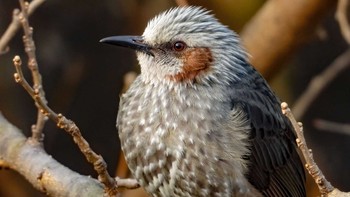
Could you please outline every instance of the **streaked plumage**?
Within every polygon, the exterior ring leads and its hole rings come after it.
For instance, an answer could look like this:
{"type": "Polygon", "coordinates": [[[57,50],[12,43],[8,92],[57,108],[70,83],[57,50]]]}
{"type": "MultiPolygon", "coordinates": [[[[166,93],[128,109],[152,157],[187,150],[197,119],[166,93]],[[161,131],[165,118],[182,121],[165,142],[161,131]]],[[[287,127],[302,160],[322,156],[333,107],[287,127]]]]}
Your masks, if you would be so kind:
{"type": "Polygon", "coordinates": [[[136,49],[142,72],[121,99],[117,122],[121,143],[129,168],[134,176],[150,195],[157,196],[305,196],[305,180],[303,166],[296,151],[295,138],[292,127],[288,120],[281,112],[280,103],[263,78],[247,61],[247,55],[241,46],[237,35],[219,22],[204,9],[197,7],[173,8],[161,14],[150,21],[142,37],[111,37],[101,41],[136,49]]]}

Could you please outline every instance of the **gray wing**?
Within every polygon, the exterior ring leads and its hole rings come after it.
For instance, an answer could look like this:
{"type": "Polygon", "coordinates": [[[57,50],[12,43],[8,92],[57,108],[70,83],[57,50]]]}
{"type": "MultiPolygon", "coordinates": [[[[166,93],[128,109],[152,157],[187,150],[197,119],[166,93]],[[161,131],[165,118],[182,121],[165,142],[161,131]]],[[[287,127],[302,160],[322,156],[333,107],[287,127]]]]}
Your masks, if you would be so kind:
{"type": "Polygon", "coordinates": [[[251,128],[250,141],[252,145],[250,148],[251,152],[250,155],[247,155],[243,158],[249,160],[249,171],[246,176],[250,183],[256,187],[264,196],[282,197],[299,197],[306,196],[305,185],[305,177],[304,168],[298,154],[295,139],[294,130],[289,121],[281,112],[280,103],[268,86],[265,80],[252,68],[250,75],[255,76],[252,81],[244,85],[240,88],[236,88],[232,101],[233,105],[238,104],[243,106],[243,110],[247,113],[251,128]]]}

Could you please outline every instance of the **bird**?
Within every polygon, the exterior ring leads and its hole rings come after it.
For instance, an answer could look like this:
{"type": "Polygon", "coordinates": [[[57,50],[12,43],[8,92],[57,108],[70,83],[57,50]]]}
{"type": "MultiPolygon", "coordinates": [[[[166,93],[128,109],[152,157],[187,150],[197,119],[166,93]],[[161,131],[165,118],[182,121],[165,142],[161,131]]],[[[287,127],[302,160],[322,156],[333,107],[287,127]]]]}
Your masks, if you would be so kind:
{"type": "Polygon", "coordinates": [[[300,197],[306,196],[304,168],[297,150],[295,132],[289,120],[281,112],[280,101],[262,76],[248,61],[249,55],[242,46],[239,36],[222,23],[206,8],[195,6],[171,8],[150,20],[141,36],[112,36],[104,38],[99,42],[129,48],[135,50],[141,71],[126,93],[121,95],[117,119],[117,126],[122,150],[129,168],[134,177],[150,196],[180,197],[191,196],[238,196],[300,197]]]}

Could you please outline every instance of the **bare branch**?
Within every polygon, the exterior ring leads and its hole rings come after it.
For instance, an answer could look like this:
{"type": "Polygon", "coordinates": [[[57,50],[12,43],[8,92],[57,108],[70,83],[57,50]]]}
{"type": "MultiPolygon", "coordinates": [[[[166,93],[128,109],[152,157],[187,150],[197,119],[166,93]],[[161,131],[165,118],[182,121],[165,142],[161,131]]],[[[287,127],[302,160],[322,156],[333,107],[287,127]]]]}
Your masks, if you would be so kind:
{"type": "MultiPolygon", "coordinates": [[[[28,58],[28,67],[31,71],[33,80],[33,88],[38,91],[37,95],[42,98],[43,102],[47,103],[45,96],[45,93],[43,89],[42,80],[41,74],[40,74],[36,58],[36,52],[35,44],[33,38],[33,28],[29,26],[28,16],[29,8],[29,4],[23,0],[20,0],[21,12],[18,17],[22,25],[24,32],[23,41],[28,58]]],[[[32,136],[31,140],[35,143],[42,143],[43,139],[43,130],[45,123],[47,119],[43,114],[38,111],[37,116],[37,121],[35,125],[32,125],[32,136]]]]}
{"type": "Polygon", "coordinates": [[[346,193],[341,191],[336,188],[332,191],[333,192],[328,193],[327,197],[350,197],[350,192],[348,192],[346,193]]]}
{"type": "Polygon", "coordinates": [[[338,3],[336,12],[335,16],[338,21],[340,28],[342,34],[347,43],[350,44],[350,25],[348,17],[348,14],[350,10],[350,1],[348,0],[338,0],[338,3]]]}
{"type": "Polygon", "coordinates": [[[67,132],[72,136],[74,141],[78,146],[80,150],[91,164],[93,164],[95,170],[98,174],[99,180],[104,184],[106,193],[110,196],[115,196],[117,193],[117,184],[113,178],[108,174],[107,170],[107,166],[105,162],[101,156],[96,154],[90,147],[87,141],[83,138],[79,129],[74,122],[68,119],[61,114],[56,114],[52,109],[48,107],[46,100],[39,96],[39,90],[31,87],[26,80],[23,75],[21,67],[21,60],[19,56],[15,56],[14,60],[14,65],[16,69],[16,73],[14,74],[15,80],[17,83],[21,84],[24,88],[34,100],[38,109],[43,115],[48,117],[55,122],[56,122],[58,127],[65,130],[67,132]]]}
{"type": "Polygon", "coordinates": [[[294,116],[299,119],[302,117],[307,110],[310,105],[317,97],[335,78],[338,75],[343,71],[350,66],[350,47],[349,49],[339,56],[321,73],[312,79],[305,91],[299,98],[295,103],[293,109],[294,116]]]}
{"type": "Polygon", "coordinates": [[[346,124],[329,121],[320,119],[316,119],[314,122],[314,125],[317,129],[331,132],[343,134],[348,135],[350,135],[350,124],[346,124]]]}
{"type": "Polygon", "coordinates": [[[281,105],[282,111],[285,116],[290,120],[293,126],[296,133],[297,137],[296,141],[298,146],[301,151],[306,162],[305,167],[308,171],[315,181],[322,195],[326,195],[334,190],[334,187],[330,184],[332,183],[328,182],[322,172],[317,165],[313,159],[312,150],[308,148],[304,137],[302,123],[296,121],[287,103],[283,102],[281,105]]]}
{"type": "Polygon", "coordinates": [[[71,170],[59,163],[44,151],[41,146],[34,144],[27,140],[20,130],[8,122],[0,112],[0,161],[4,161],[7,166],[23,175],[34,187],[50,196],[103,196],[104,193],[102,184],[89,176],[83,176],[71,170]]]}
{"type": "Polygon", "coordinates": [[[56,125],[70,134],[77,145],[88,161],[93,165],[95,170],[98,174],[98,178],[104,186],[106,194],[109,196],[116,196],[118,183],[107,173],[107,166],[101,155],[96,154],[90,147],[87,141],[83,138],[79,129],[74,122],[68,119],[61,114],[56,114],[52,109],[48,107],[43,89],[41,77],[36,59],[35,50],[35,45],[32,37],[33,33],[33,28],[30,27],[28,20],[28,3],[24,2],[24,0],[20,0],[21,7],[22,11],[18,17],[23,27],[24,31],[23,41],[25,46],[25,50],[28,56],[28,66],[31,71],[34,84],[32,88],[23,75],[21,66],[22,62],[19,56],[14,57],[14,65],[16,69],[16,73],[14,75],[16,82],[22,85],[33,99],[38,109],[38,113],[37,124],[32,126],[32,141],[36,142],[42,140],[42,131],[47,116],[58,124],[56,125]]]}
{"type": "Polygon", "coordinates": [[[118,183],[118,190],[119,188],[122,189],[136,189],[140,187],[140,186],[136,179],[121,179],[117,177],[115,178],[117,183],[118,183]]]}
{"type": "MultiPolygon", "coordinates": [[[[20,22],[18,18],[20,11],[17,9],[16,8],[13,12],[13,16],[12,21],[8,27],[5,32],[1,37],[0,42],[0,54],[5,53],[8,51],[8,47],[7,46],[8,44],[15,35],[18,30],[20,26],[20,22]]],[[[28,9],[28,14],[29,16],[34,13],[34,11],[46,0],[34,0],[29,4],[28,9]]]]}
{"type": "Polygon", "coordinates": [[[284,61],[288,58],[315,33],[315,30],[318,26],[318,24],[328,11],[329,13],[336,4],[338,2],[334,0],[296,0],[294,1],[267,1],[263,6],[246,25],[241,33],[243,43],[247,50],[251,54],[250,58],[251,63],[268,79],[278,72],[275,71],[280,68],[284,61]]]}

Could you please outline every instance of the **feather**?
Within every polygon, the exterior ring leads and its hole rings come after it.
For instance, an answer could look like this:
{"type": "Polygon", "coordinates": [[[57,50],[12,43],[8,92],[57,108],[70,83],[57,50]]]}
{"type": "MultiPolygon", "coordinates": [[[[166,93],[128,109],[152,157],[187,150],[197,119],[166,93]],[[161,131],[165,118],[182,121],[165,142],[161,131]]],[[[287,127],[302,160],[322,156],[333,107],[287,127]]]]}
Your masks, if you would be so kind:
{"type": "Polygon", "coordinates": [[[284,196],[299,197],[306,196],[305,186],[305,179],[304,168],[297,152],[293,127],[289,121],[282,113],[280,107],[280,103],[263,78],[252,68],[249,74],[251,75],[250,80],[243,81],[244,85],[240,88],[235,90],[232,100],[233,103],[242,105],[244,111],[247,115],[251,128],[250,140],[251,146],[251,154],[243,158],[249,160],[248,169],[246,176],[250,183],[260,191],[265,196],[284,196]]]}

